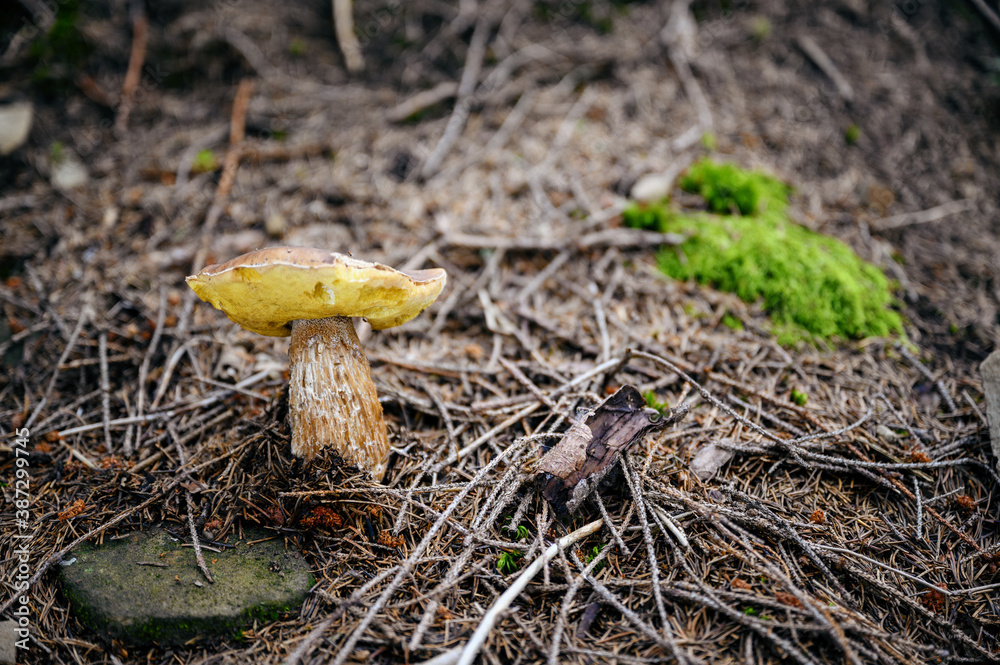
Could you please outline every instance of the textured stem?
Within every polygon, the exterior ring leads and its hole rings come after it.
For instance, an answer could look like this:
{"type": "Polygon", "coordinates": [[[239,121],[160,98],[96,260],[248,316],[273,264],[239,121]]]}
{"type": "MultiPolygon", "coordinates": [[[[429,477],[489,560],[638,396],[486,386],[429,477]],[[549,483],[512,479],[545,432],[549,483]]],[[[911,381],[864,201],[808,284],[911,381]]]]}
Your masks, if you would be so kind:
{"type": "Polygon", "coordinates": [[[316,320],[298,320],[293,322],[289,352],[290,364],[289,408],[292,430],[292,454],[311,460],[324,446],[332,445],[345,461],[369,472],[379,482],[384,474],[389,448],[383,414],[371,376],[369,366],[350,317],[330,317],[316,320]]]}

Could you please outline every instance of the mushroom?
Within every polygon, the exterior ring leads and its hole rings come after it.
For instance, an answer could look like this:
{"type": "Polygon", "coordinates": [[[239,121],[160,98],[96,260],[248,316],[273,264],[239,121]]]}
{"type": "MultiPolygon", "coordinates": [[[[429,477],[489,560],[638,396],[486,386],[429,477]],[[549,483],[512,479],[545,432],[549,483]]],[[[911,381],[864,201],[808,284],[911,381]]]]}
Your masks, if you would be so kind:
{"type": "Polygon", "coordinates": [[[323,446],[332,445],[342,458],[364,470],[380,481],[384,475],[389,449],[385,422],[367,360],[350,317],[364,317],[375,331],[400,325],[419,314],[436,299],[446,282],[446,272],[441,269],[402,271],[319,249],[291,247],[275,247],[249,252],[225,263],[208,266],[185,280],[196,294],[246,330],[269,336],[291,336],[289,352],[290,369],[289,402],[293,454],[310,461],[323,446]]]}

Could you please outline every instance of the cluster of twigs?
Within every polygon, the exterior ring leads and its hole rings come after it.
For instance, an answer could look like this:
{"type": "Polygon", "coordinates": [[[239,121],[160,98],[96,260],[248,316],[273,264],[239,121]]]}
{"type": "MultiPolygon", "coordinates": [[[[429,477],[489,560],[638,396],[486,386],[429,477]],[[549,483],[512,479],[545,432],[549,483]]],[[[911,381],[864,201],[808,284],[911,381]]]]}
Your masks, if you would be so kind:
{"type": "MultiPolygon", "coordinates": [[[[997,533],[982,504],[997,479],[985,464],[984,431],[973,408],[952,412],[945,399],[916,410],[912,384],[935,386],[889,345],[839,354],[789,354],[764,336],[720,331],[710,312],[742,306],[718,295],[715,303],[638,271],[623,281],[613,269],[602,275],[578,255],[534,287],[542,303],[560,302],[559,313],[533,311],[513,298],[527,282],[490,260],[458,281],[443,345],[406,337],[375,346],[374,369],[396,437],[396,455],[384,488],[345,473],[330,457],[310,467],[289,459],[278,381],[260,372],[229,386],[207,378],[220,348],[210,346],[194,356],[197,363],[172,378],[183,400],[152,406],[142,418],[108,418],[100,388],[73,400],[65,388],[96,375],[123,339],[91,324],[83,308],[63,347],[40,348],[34,362],[54,368],[41,384],[66,405],[27,425],[42,440],[33,459],[40,479],[37,551],[41,554],[33,581],[43,611],[37,643],[57,655],[81,641],[60,632],[67,612],[49,568],[78,543],[164,520],[186,541],[193,522],[220,540],[252,521],[266,526],[309,555],[320,580],[299,619],[253,637],[284,662],[305,662],[323,652],[335,663],[378,651],[390,658],[459,658],[462,647],[515,576],[563,534],[598,518],[604,527],[577,545],[559,549],[482,640],[482,655],[490,661],[591,658],[713,660],[723,652],[760,660],[899,662],[929,659],[947,650],[951,659],[992,659],[997,533]],[[533,491],[533,469],[539,457],[569,426],[580,408],[592,407],[620,382],[694,408],[686,422],[644,441],[622,460],[621,482],[601,489],[570,518],[559,519],[533,491]],[[707,444],[732,451],[736,457],[705,483],[688,469],[692,455],[707,444]],[[490,309],[463,304],[464,280],[492,293],[490,309]],[[123,458],[121,431],[135,427],[133,460],[123,458]],[[257,403],[271,406],[248,424],[235,424],[257,403]],[[790,385],[810,398],[806,407],[789,401],[790,385]],[[60,514],[77,498],[86,506],[78,515],[60,514]],[[628,324],[622,318],[625,292],[632,293],[628,324]],[[573,343],[550,333],[564,329],[573,343]]],[[[163,322],[160,344],[184,345],[163,322]]],[[[955,380],[942,376],[937,388],[951,395],[955,380]]],[[[14,547],[6,523],[4,549],[14,547]]],[[[532,249],[509,260],[532,259],[532,249]]]]}

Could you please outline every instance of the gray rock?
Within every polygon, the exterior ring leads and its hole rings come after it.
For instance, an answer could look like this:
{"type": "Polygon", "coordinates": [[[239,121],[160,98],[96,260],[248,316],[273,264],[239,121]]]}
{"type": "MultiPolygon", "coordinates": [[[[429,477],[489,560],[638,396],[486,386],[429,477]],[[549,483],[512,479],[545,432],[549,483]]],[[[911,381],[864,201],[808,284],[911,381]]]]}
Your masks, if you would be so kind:
{"type": "Polygon", "coordinates": [[[0,621],[0,665],[16,665],[18,652],[17,642],[21,639],[18,632],[18,621],[12,620],[7,621],[0,621]]]}
{"type": "Polygon", "coordinates": [[[980,369],[986,405],[986,413],[990,429],[990,435],[994,457],[998,459],[997,466],[1000,471],[1000,349],[995,349],[981,365],[980,369]]]}
{"type": "MultiPolygon", "coordinates": [[[[198,569],[193,548],[183,547],[163,530],[156,528],[145,532],[136,532],[119,541],[109,542],[102,546],[83,546],[66,557],[60,573],[65,593],[75,614],[84,624],[106,636],[146,644],[153,642],[176,644],[201,636],[225,634],[234,635],[257,620],[271,621],[300,607],[314,580],[305,561],[293,551],[287,551],[280,538],[249,544],[246,540],[220,552],[204,551],[206,562],[216,583],[210,585],[198,569]]],[[[271,534],[247,531],[250,541],[266,538],[271,534]]]]}
{"type": "Polygon", "coordinates": [[[643,203],[649,203],[661,201],[669,197],[673,184],[674,178],[660,173],[643,175],[632,187],[630,193],[631,198],[643,203]]]}
{"type": "Polygon", "coordinates": [[[12,100],[8,101],[0,101],[0,155],[8,155],[26,142],[30,131],[33,115],[33,106],[31,102],[26,100],[12,100]]]}
{"type": "Polygon", "coordinates": [[[62,191],[68,191],[76,189],[86,184],[89,180],[89,175],[86,167],[74,154],[68,153],[51,165],[51,181],[54,187],[62,191]]]}

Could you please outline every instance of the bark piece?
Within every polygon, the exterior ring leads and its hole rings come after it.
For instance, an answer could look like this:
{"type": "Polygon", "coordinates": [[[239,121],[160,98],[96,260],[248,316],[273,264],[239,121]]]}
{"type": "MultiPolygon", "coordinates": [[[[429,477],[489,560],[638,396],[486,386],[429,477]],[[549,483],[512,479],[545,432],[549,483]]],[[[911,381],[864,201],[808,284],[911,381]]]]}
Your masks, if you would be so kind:
{"type": "Polygon", "coordinates": [[[657,412],[646,407],[645,400],[634,387],[624,386],[570,427],[562,439],[540,460],[536,480],[542,494],[558,513],[574,512],[583,501],[614,466],[620,455],[651,430],[662,428],[681,419],[688,409],[684,406],[674,409],[667,415],[661,417],[657,412]]]}
{"type": "Polygon", "coordinates": [[[994,457],[998,459],[997,464],[998,470],[1000,470],[1000,349],[993,351],[981,365],[980,370],[981,372],[986,405],[986,413],[990,431],[990,436],[994,457]]]}

